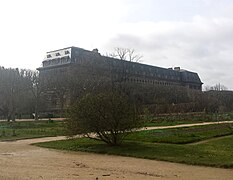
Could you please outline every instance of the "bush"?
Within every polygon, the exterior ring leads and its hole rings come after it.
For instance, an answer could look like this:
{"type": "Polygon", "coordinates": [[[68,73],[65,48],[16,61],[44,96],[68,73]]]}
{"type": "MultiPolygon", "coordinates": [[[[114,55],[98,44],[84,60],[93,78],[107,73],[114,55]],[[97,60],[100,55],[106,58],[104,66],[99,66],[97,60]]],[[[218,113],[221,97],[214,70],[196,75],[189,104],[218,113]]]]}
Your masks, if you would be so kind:
{"type": "Polygon", "coordinates": [[[86,95],[76,104],[69,110],[67,124],[69,135],[83,134],[90,138],[101,140],[110,145],[117,145],[121,144],[126,135],[140,126],[140,121],[138,113],[136,109],[135,105],[129,102],[127,97],[115,92],[108,92],[110,93],[88,94],[86,95]]]}

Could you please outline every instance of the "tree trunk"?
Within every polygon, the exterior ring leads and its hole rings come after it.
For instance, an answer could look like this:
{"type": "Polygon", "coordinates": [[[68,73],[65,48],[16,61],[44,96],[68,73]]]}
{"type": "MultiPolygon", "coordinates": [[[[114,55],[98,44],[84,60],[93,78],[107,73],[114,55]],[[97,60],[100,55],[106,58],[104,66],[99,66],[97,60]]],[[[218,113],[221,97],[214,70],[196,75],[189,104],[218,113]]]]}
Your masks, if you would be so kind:
{"type": "Polygon", "coordinates": [[[39,101],[37,97],[36,96],[35,109],[35,120],[38,120],[39,119],[38,112],[38,105],[39,101]]]}

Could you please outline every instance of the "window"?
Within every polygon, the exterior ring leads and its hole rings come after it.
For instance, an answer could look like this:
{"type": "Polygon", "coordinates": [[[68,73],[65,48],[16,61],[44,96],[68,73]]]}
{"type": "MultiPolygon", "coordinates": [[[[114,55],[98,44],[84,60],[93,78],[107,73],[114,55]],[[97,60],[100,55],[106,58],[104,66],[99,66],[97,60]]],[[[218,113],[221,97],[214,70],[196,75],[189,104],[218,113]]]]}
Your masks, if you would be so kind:
{"type": "Polygon", "coordinates": [[[49,55],[48,53],[47,58],[51,58],[52,57],[50,53],[49,55]]]}
{"type": "Polygon", "coordinates": [[[60,53],[56,53],[56,56],[60,56],[60,53]]]}
{"type": "Polygon", "coordinates": [[[66,55],[71,53],[67,50],[65,52],[66,55]]]}

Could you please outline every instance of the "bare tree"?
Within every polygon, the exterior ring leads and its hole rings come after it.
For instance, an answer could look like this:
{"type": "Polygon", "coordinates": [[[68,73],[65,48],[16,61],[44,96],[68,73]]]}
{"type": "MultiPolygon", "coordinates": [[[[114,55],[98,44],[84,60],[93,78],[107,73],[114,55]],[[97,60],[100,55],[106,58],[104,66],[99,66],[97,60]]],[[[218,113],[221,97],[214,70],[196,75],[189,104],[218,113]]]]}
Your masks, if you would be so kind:
{"type": "Polygon", "coordinates": [[[219,83],[213,86],[207,86],[205,87],[205,91],[211,91],[209,90],[218,91],[224,91],[228,89],[227,87],[222,84],[219,83]]]}
{"type": "Polygon", "coordinates": [[[128,49],[128,57],[130,62],[140,62],[143,56],[139,54],[135,54],[135,50],[133,49],[128,49]]]}
{"type": "Polygon", "coordinates": [[[17,87],[18,91],[15,94],[15,95],[14,99],[18,101],[19,103],[18,112],[19,114],[24,113],[26,112],[32,114],[30,113],[35,112],[35,118],[37,121],[38,117],[38,107],[40,95],[42,91],[41,86],[39,79],[39,72],[37,71],[30,70],[24,69],[22,69],[18,71],[18,79],[17,87]]]}
{"type": "Polygon", "coordinates": [[[119,58],[120,60],[124,60],[132,62],[140,62],[143,56],[139,54],[136,53],[134,49],[126,48],[122,48],[119,47],[115,48],[113,53],[111,53],[107,54],[107,56],[115,58],[119,58]]]}
{"type": "Polygon", "coordinates": [[[53,100],[51,100],[57,103],[55,103],[56,108],[58,108],[62,111],[64,110],[64,106],[66,102],[67,97],[66,96],[68,91],[70,87],[69,88],[70,82],[69,75],[65,75],[64,72],[60,71],[55,71],[51,73],[47,78],[42,80],[45,84],[45,92],[48,91],[52,92],[53,96],[53,100]]]}
{"type": "Polygon", "coordinates": [[[22,81],[22,77],[21,77],[18,69],[11,69],[1,67],[0,70],[0,77],[1,75],[0,82],[1,86],[0,87],[0,101],[1,99],[0,106],[0,110],[7,119],[8,121],[13,120],[14,122],[15,118],[15,115],[18,103],[19,102],[21,97],[20,95],[23,90],[22,81]]]}
{"type": "Polygon", "coordinates": [[[42,85],[40,80],[39,73],[38,71],[26,70],[22,70],[24,75],[27,80],[27,86],[32,93],[33,94],[34,102],[35,119],[36,120],[38,120],[39,116],[38,115],[38,108],[40,101],[40,99],[42,91],[42,85]]]}

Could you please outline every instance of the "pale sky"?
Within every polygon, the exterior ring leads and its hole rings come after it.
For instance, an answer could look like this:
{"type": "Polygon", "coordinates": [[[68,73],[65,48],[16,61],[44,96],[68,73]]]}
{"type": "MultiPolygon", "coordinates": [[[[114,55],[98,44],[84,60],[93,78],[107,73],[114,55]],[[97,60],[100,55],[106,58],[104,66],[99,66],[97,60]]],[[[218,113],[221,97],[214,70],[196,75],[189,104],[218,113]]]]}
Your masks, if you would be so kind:
{"type": "Polygon", "coordinates": [[[101,54],[113,51],[114,47],[132,48],[143,55],[143,63],[167,68],[172,67],[179,66],[183,69],[194,71],[198,73],[203,83],[210,86],[221,83],[233,91],[233,0],[32,0],[2,0],[0,3],[0,47],[1,51],[0,66],[33,69],[40,67],[46,52],[71,46],[75,46],[89,50],[98,48],[101,54]]]}

